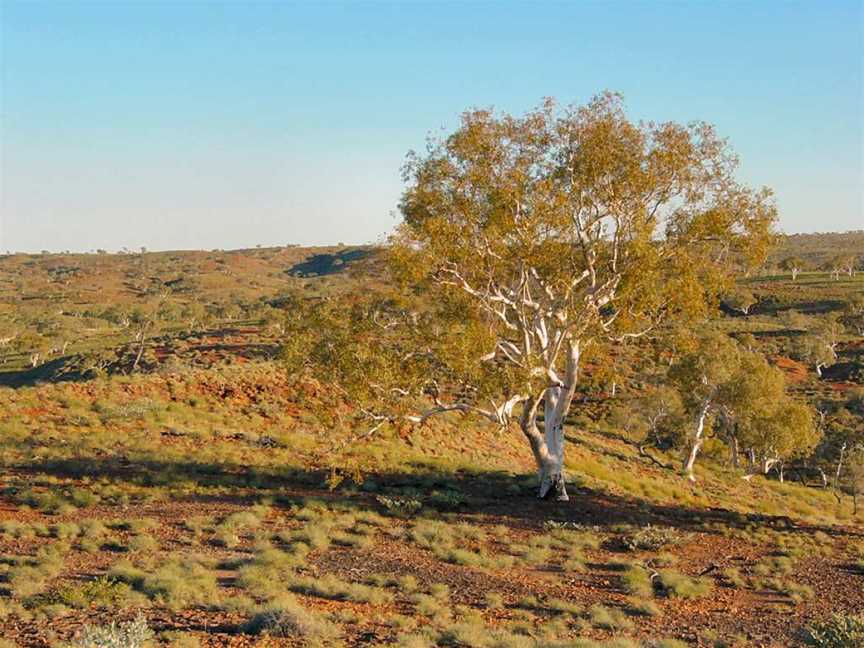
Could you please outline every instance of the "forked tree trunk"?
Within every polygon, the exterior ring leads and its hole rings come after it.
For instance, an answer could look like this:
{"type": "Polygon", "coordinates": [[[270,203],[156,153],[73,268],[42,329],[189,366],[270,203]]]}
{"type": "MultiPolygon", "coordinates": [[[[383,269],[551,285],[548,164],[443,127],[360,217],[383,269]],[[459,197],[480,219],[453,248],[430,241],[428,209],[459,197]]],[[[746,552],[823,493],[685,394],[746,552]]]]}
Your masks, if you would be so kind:
{"type": "Polygon", "coordinates": [[[544,420],[542,433],[537,424],[537,415],[541,399],[530,397],[524,403],[520,426],[528,440],[535,458],[538,470],[539,486],[538,497],[542,499],[569,500],[566,490],[564,471],[564,423],[574,396],[578,375],[578,365],[580,357],[580,347],[578,342],[573,342],[568,347],[564,384],[550,386],[543,392],[544,420]]]}
{"type": "Polygon", "coordinates": [[[564,458],[564,439],[563,428],[567,410],[561,411],[560,405],[565,391],[563,387],[553,387],[546,390],[544,398],[544,440],[547,451],[545,458],[538,467],[538,473],[540,484],[539,497],[544,498],[552,498],[563,501],[568,500],[563,472],[564,458]]]}

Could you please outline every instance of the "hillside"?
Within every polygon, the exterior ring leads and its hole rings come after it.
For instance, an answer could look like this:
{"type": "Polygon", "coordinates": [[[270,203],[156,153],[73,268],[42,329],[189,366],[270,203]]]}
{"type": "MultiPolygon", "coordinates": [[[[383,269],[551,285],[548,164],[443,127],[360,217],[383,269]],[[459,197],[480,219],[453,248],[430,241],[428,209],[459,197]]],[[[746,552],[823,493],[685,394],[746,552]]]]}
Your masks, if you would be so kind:
{"type": "MultiPolygon", "coordinates": [[[[646,451],[621,421],[642,389],[650,348],[636,344],[617,349],[615,373],[589,362],[583,392],[568,417],[570,502],[536,503],[534,461],[516,426],[504,430],[453,414],[425,424],[386,425],[371,435],[351,424],[357,406],[308,376],[289,375],[279,358],[284,320],[297,300],[347,299],[387,280],[374,249],[332,247],[103,255],[13,255],[0,257],[0,412],[0,453],[4,468],[0,512],[0,636],[26,647],[62,645],[90,626],[144,618],[161,645],[182,646],[638,646],[800,646],[812,625],[839,614],[864,615],[864,511],[853,512],[853,498],[819,481],[837,458],[825,443],[814,456],[788,462],[783,483],[776,472],[743,479],[718,441],[708,442],[695,485],[679,476],[680,449],[662,446],[646,451]]],[[[819,377],[798,343],[864,292],[864,278],[809,272],[797,278],[767,273],[741,280],[756,300],[748,315],[721,307],[706,324],[757,348],[785,372],[791,392],[823,411],[825,430],[861,429],[864,413],[856,405],[864,379],[864,342],[847,328],[837,335],[837,358],[819,377]]],[[[834,254],[837,238],[789,236],[775,258],[792,252],[825,259],[834,254]]]]}
{"type": "Polygon", "coordinates": [[[794,234],[781,237],[779,244],[768,262],[778,263],[785,258],[797,256],[805,260],[812,269],[821,269],[836,256],[850,255],[860,257],[864,254],[864,230],[845,232],[831,232],[808,234],[794,234]]]}

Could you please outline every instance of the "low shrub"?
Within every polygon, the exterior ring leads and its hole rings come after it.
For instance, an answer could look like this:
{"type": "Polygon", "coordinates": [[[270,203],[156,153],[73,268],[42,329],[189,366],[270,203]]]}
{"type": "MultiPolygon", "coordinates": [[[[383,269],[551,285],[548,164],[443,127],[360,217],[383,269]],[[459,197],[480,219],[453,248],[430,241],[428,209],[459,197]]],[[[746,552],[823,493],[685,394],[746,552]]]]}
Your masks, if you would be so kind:
{"type": "Polygon", "coordinates": [[[648,598],[652,596],[654,590],[651,577],[647,570],[640,566],[630,566],[622,575],[622,579],[625,590],[632,595],[644,598],[648,598]]]}
{"type": "Polygon", "coordinates": [[[415,498],[388,496],[381,495],[376,497],[376,501],[383,506],[389,514],[402,517],[410,517],[422,510],[423,504],[420,500],[415,498]]]}
{"type": "Polygon", "coordinates": [[[675,529],[667,527],[661,527],[653,526],[649,524],[633,533],[622,536],[620,540],[623,547],[629,551],[656,551],[663,547],[671,544],[675,544],[681,541],[681,536],[675,529]]]}
{"type": "Polygon", "coordinates": [[[304,646],[313,646],[324,645],[337,639],[340,634],[338,627],[324,619],[316,613],[301,606],[297,601],[290,597],[283,597],[268,604],[256,613],[243,627],[244,631],[256,635],[266,635],[283,638],[302,638],[304,646]]]}
{"type": "Polygon", "coordinates": [[[106,626],[85,626],[81,636],[71,642],[72,648],[142,648],[155,637],[143,616],[138,616],[135,620],[121,623],[113,622],[106,626]]]}
{"type": "Polygon", "coordinates": [[[806,629],[806,640],[809,645],[819,648],[859,648],[864,645],[864,616],[858,616],[835,614],[827,620],[815,623],[806,629]]]}
{"type": "Polygon", "coordinates": [[[609,608],[602,605],[592,605],[588,612],[591,624],[596,627],[608,630],[620,630],[632,627],[632,623],[627,617],[624,612],[618,609],[609,608]]]}
{"type": "Polygon", "coordinates": [[[659,589],[668,596],[689,599],[698,598],[707,595],[713,587],[713,582],[707,578],[693,578],[672,570],[664,570],[659,573],[657,581],[659,589]]]}

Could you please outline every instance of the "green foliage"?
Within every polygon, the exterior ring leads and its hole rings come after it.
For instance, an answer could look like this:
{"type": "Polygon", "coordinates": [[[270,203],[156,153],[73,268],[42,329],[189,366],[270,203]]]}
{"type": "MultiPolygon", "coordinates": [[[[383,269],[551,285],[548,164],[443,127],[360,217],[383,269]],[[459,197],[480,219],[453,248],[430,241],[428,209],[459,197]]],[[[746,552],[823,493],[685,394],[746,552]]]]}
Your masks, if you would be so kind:
{"type": "Polygon", "coordinates": [[[39,602],[43,604],[52,603],[58,603],[69,607],[82,609],[94,606],[105,608],[119,607],[133,598],[131,588],[128,584],[120,582],[112,578],[102,576],[97,578],[80,583],[68,584],[47,594],[41,595],[39,602]]]}
{"type": "Polygon", "coordinates": [[[292,598],[283,596],[265,606],[252,617],[243,627],[245,632],[258,635],[266,635],[274,637],[297,638],[303,641],[304,645],[313,646],[330,645],[339,638],[340,632],[337,626],[327,621],[313,611],[305,608],[292,598]]]}
{"type": "Polygon", "coordinates": [[[672,570],[663,570],[659,572],[658,585],[660,590],[668,596],[688,599],[699,598],[707,595],[713,589],[713,582],[707,577],[693,578],[672,570]]]}
{"type": "Polygon", "coordinates": [[[127,583],[137,590],[158,601],[170,608],[176,610],[198,605],[213,604],[218,600],[217,582],[212,572],[200,561],[190,558],[184,559],[172,558],[150,573],[134,568],[130,563],[117,563],[109,572],[109,576],[119,581],[127,583]]]}
{"type": "Polygon", "coordinates": [[[813,623],[807,630],[809,644],[818,648],[857,648],[864,644],[864,617],[839,614],[834,614],[828,620],[813,623]]]}
{"type": "Polygon", "coordinates": [[[630,551],[656,551],[669,544],[675,544],[681,541],[681,537],[678,531],[669,527],[658,527],[649,524],[632,533],[622,536],[621,542],[626,549],[630,551]]]}
{"type": "Polygon", "coordinates": [[[622,579],[624,586],[628,593],[641,598],[648,598],[652,596],[654,589],[650,574],[647,570],[640,566],[630,566],[622,575],[622,579]]]}
{"type": "Polygon", "coordinates": [[[142,616],[138,616],[132,621],[119,623],[115,621],[106,626],[85,626],[82,635],[70,644],[71,648],[144,648],[150,640],[154,638],[153,632],[149,629],[146,619],[142,616]]]}

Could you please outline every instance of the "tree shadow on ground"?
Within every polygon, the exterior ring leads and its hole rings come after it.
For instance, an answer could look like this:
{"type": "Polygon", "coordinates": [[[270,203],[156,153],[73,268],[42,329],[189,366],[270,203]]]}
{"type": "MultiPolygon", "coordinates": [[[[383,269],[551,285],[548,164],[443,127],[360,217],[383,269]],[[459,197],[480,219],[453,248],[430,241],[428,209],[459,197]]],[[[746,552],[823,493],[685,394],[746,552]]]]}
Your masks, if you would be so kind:
{"type": "Polygon", "coordinates": [[[11,371],[0,372],[0,386],[5,387],[17,388],[34,385],[41,382],[54,382],[74,356],[65,356],[43,363],[37,367],[11,371]]]}
{"type": "MultiPolygon", "coordinates": [[[[330,471],[288,467],[251,467],[238,464],[159,460],[151,459],[131,462],[121,457],[75,458],[18,464],[7,471],[7,478],[18,476],[24,484],[31,485],[40,478],[105,480],[142,487],[182,489],[184,493],[170,496],[174,502],[251,504],[268,497],[281,506],[313,498],[349,507],[387,509],[378,496],[416,499],[429,508],[441,511],[483,515],[486,519],[515,528],[540,530],[548,521],[610,528],[620,524],[673,526],[682,530],[706,531],[706,525],[716,524],[731,528],[743,529],[755,524],[776,529],[810,533],[823,532],[833,536],[864,537],[863,531],[849,527],[809,524],[785,516],[738,512],[723,508],[699,508],[663,503],[571,485],[567,502],[536,500],[536,479],[534,475],[491,470],[446,472],[435,466],[420,462],[407,463],[404,471],[368,472],[361,484],[346,479],[336,489],[326,486],[330,471]]],[[[15,500],[16,487],[5,488],[5,497],[15,500]]],[[[63,489],[69,485],[50,484],[63,489]]]]}
{"type": "Polygon", "coordinates": [[[316,254],[311,256],[304,261],[296,264],[286,270],[287,274],[296,277],[310,277],[336,274],[344,271],[350,263],[364,259],[372,254],[372,250],[360,248],[341,251],[334,254],[316,254]]]}

